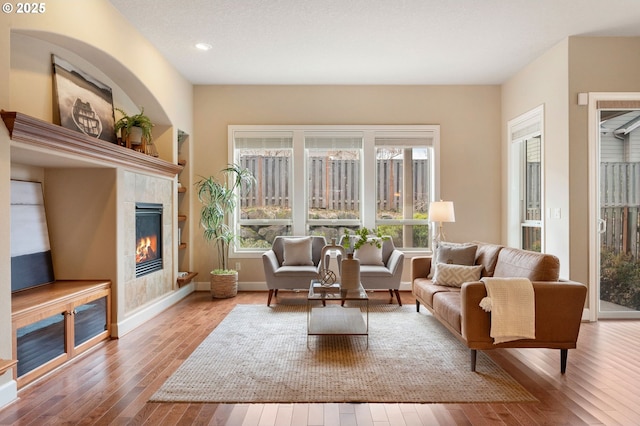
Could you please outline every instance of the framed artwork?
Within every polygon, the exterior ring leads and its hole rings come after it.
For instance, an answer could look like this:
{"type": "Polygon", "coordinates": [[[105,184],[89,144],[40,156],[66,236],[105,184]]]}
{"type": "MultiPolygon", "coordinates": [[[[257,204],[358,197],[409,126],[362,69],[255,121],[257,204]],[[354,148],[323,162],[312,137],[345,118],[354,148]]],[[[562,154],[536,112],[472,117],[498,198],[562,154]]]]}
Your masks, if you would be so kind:
{"type": "Polygon", "coordinates": [[[55,97],[57,101],[59,124],[63,127],[81,132],[89,136],[113,143],[117,143],[113,102],[112,89],[58,56],[52,55],[55,97]]]}
{"type": "Polygon", "coordinates": [[[53,265],[43,198],[42,186],[41,182],[34,182],[11,180],[11,204],[10,208],[11,220],[10,234],[11,250],[11,286],[12,292],[22,290],[55,281],[53,270],[53,265]]]}

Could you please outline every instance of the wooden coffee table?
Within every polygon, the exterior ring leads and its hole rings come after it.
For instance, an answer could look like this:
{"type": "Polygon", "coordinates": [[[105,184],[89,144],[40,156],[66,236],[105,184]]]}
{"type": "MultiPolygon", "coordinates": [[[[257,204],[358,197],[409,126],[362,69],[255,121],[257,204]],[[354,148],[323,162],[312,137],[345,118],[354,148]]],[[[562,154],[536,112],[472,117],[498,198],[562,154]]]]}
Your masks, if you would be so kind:
{"type": "Polygon", "coordinates": [[[337,284],[330,288],[325,288],[312,280],[307,299],[307,336],[318,336],[343,335],[366,336],[368,347],[369,321],[369,298],[364,288],[360,284],[357,289],[342,290],[337,284]],[[328,303],[326,302],[341,302],[339,303],[328,303]]]}

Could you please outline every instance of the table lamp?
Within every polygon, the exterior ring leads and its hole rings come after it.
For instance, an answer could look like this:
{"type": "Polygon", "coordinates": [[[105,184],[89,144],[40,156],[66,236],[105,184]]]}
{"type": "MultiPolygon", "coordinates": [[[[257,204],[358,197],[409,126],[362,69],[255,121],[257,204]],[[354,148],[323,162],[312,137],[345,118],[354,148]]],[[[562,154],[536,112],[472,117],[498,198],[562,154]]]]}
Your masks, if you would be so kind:
{"type": "Polygon", "coordinates": [[[430,203],[428,215],[431,222],[438,222],[438,232],[434,239],[436,243],[443,241],[445,241],[445,235],[443,229],[443,222],[455,222],[455,215],[453,202],[440,200],[435,202],[430,203]]]}

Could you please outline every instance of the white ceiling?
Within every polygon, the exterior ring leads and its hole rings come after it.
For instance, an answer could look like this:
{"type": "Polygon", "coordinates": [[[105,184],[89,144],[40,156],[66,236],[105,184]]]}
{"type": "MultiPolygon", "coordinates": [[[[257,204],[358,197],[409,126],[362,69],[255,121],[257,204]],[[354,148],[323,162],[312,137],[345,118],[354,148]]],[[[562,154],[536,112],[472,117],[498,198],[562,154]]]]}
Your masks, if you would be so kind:
{"type": "Polygon", "coordinates": [[[500,84],[547,50],[568,36],[640,36],[640,0],[186,0],[109,0],[193,84],[500,84]],[[210,43],[213,48],[205,53],[193,47],[198,42],[210,43]]]}

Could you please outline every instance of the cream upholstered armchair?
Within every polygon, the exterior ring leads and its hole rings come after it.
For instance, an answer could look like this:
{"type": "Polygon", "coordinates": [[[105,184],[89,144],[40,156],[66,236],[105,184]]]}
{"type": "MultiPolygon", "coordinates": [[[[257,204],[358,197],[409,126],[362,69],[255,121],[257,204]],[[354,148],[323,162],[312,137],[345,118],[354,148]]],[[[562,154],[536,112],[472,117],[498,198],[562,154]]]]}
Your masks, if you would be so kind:
{"type": "Polygon", "coordinates": [[[278,289],[308,289],[311,280],[318,277],[322,250],[326,244],[325,236],[292,237],[278,236],[273,241],[272,248],[262,255],[266,283],[269,291],[267,305],[270,305],[273,295],[277,296],[278,289]]]}
{"type": "MultiPolygon", "coordinates": [[[[354,257],[360,261],[360,279],[363,287],[368,290],[388,289],[392,299],[394,294],[399,305],[402,306],[399,290],[404,264],[404,253],[395,248],[392,238],[384,238],[380,249],[372,245],[366,244],[354,253],[354,257]]],[[[341,236],[340,245],[343,245],[345,236],[341,236]]],[[[340,265],[340,255],[337,263],[340,265]]]]}

